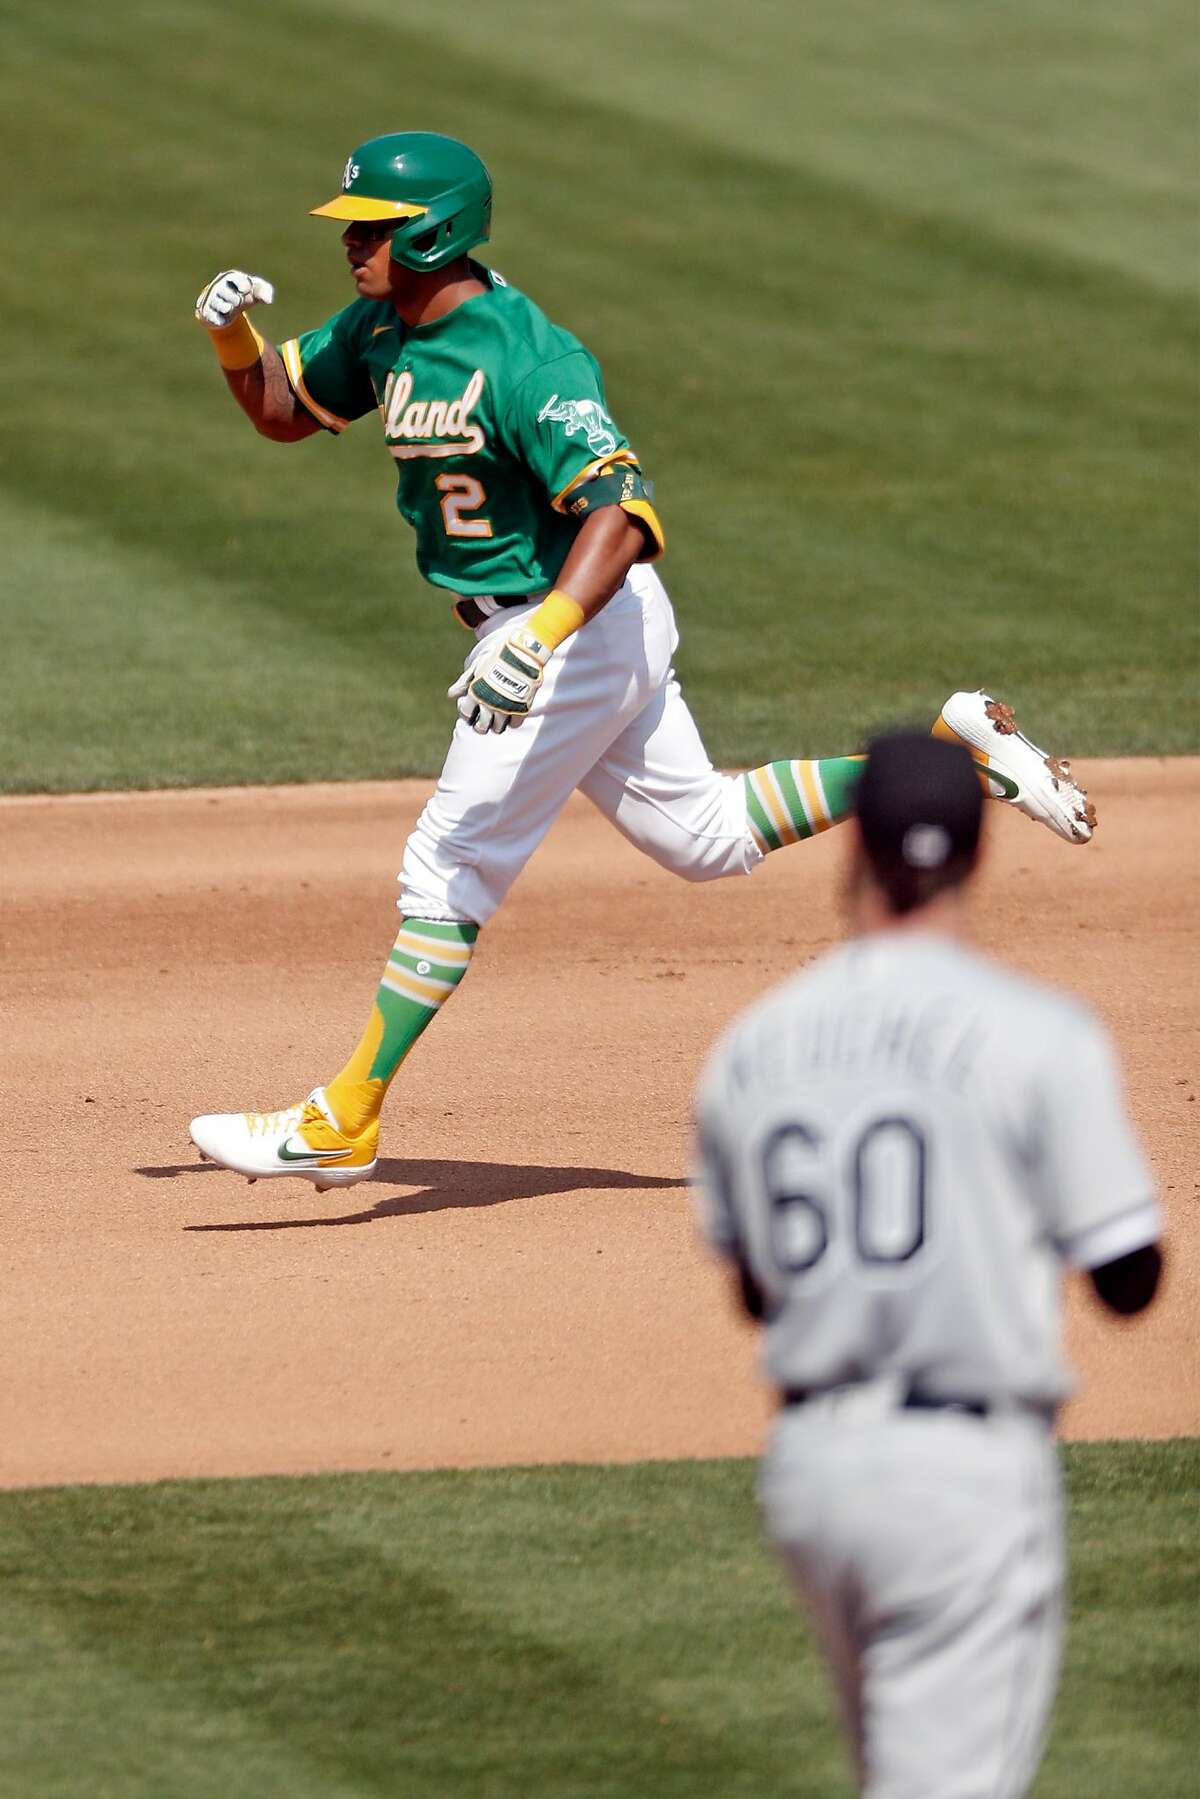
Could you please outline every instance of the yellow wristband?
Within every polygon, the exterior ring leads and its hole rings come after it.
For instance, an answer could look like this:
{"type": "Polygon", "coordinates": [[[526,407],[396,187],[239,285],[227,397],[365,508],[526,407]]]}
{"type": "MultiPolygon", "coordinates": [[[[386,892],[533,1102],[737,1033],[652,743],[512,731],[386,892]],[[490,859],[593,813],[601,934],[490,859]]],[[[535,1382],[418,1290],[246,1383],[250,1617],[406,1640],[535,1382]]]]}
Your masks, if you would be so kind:
{"type": "Polygon", "coordinates": [[[578,602],[568,594],[556,589],[550,592],[535,611],[524,622],[522,629],[528,632],[551,651],[556,650],[566,638],[579,629],[585,621],[585,612],[578,602]]]}
{"type": "Polygon", "coordinates": [[[234,372],[252,367],[261,357],[266,342],[243,312],[231,324],[220,327],[207,327],[219,362],[226,371],[234,372]]]}

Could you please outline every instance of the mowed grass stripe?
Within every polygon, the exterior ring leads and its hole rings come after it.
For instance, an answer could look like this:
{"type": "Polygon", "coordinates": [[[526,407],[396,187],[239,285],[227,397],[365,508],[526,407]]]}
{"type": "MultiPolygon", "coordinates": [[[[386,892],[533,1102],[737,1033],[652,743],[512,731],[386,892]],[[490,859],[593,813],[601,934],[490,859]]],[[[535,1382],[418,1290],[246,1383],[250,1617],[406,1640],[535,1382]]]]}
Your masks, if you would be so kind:
{"type": "MultiPolygon", "coordinates": [[[[680,0],[613,0],[602,12],[578,15],[536,61],[554,73],[561,113],[583,100],[694,133],[698,119],[708,140],[791,167],[800,166],[878,194],[884,202],[974,224],[1019,243],[1067,248],[1082,260],[1120,268],[1138,280],[1190,292],[1194,285],[1194,173],[1200,130],[1195,102],[1200,46],[1191,0],[1092,0],[1084,13],[1075,0],[1011,0],[1002,8],[965,7],[957,0],[913,0],[901,9],[872,0],[845,0],[836,8],[794,6],[793,0],[755,0],[752,30],[731,31],[728,7],[680,0]],[[637,46],[616,84],[610,78],[611,45],[621,35],[637,46]]],[[[473,21],[472,49],[494,67],[527,74],[530,46],[546,38],[544,0],[508,0],[473,21]]],[[[404,24],[435,37],[445,28],[440,0],[408,0],[404,24]]],[[[342,16],[377,23],[393,16],[388,0],[345,0],[342,16]]]]}
{"type": "MultiPolygon", "coordinates": [[[[208,1744],[240,1793],[262,1790],[239,1771],[246,1732],[287,1745],[296,1792],[402,1793],[423,1799],[455,1794],[687,1794],[711,1779],[722,1793],[750,1795],[784,1771],[780,1749],[752,1755],[689,1692],[696,1642],[675,1637],[668,1593],[652,1600],[642,1624],[630,1616],[631,1563],[659,1563],[668,1547],[661,1520],[631,1520],[601,1493],[586,1516],[593,1473],[578,1469],[536,1484],[491,1476],[481,1489],[472,1477],[247,1483],[57,1494],[53,1519],[28,1495],[23,1567],[61,1552],[60,1533],[76,1545],[59,1566],[53,1604],[89,1657],[100,1648],[125,1669],[139,1706],[151,1711],[161,1690],[172,1718],[208,1707],[208,1744]],[[539,1605],[541,1629],[526,1625],[518,1598],[545,1580],[565,1609],[561,1618],[539,1605]],[[583,1500],[585,1515],[560,1523],[559,1508],[583,1500]],[[624,1656],[641,1638],[644,1656],[627,1668],[624,1656]]],[[[37,1791],[37,1757],[12,1767],[19,1791],[37,1791]]],[[[702,1493],[681,1511],[712,1524],[702,1493]]],[[[204,1742],[192,1742],[203,1779],[212,1765],[204,1742]]],[[[17,1573],[16,1592],[23,1597],[38,1583],[17,1573]]],[[[791,1635],[787,1611],[776,1607],[776,1627],[791,1635]]],[[[832,1741],[816,1765],[837,1763],[832,1741]]],[[[710,1569],[719,1575],[724,1557],[716,1544],[710,1569]]],[[[45,1719],[54,1699],[42,1693],[38,1710],[45,1719]]],[[[714,1590],[710,1607],[726,1614],[714,1590]]]]}
{"type": "Polygon", "coordinates": [[[1077,1445],[1067,1451],[1071,1561],[1069,1592],[1072,1622],[1062,1724],[1054,1739],[1049,1765],[1062,1773],[1064,1795],[1070,1771],[1079,1794],[1121,1792],[1113,1771],[1126,1768],[1130,1793],[1184,1799],[1200,1753],[1200,1715],[1195,1702],[1200,1665],[1197,1618],[1200,1613],[1200,1542],[1196,1527],[1200,1474],[1200,1440],[1182,1439],[1169,1444],[1077,1445]],[[1135,1546],[1144,1533],[1145,1552],[1135,1546]]]}
{"type": "MultiPolygon", "coordinates": [[[[9,1793],[230,1793],[465,1795],[797,1795],[827,1799],[851,1792],[822,1674],[758,1531],[751,1464],[745,1461],[357,1476],[38,1491],[0,1495],[0,1562],[11,1602],[0,1615],[0,1790],[9,1793]]],[[[1186,1791],[1195,1761],[1196,1442],[1072,1446],[1066,1450],[1073,1568],[1071,1641],[1053,1741],[1037,1794],[1044,1799],[1166,1799],[1186,1791]]]]}
{"type": "MultiPolygon", "coordinates": [[[[5,787],[12,791],[67,791],[241,783],[247,772],[275,768],[281,781],[310,781],[325,758],[331,716],[352,721],[377,698],[377,672],[358,646],[339,639],[334,618],[295,623],[282,660],[279,631],[260,611],[252,582],[181,569],[158,548],[120,544],[94,526],[15,504],[0,492],[0,540],[9,539],[5,612],[8,641],[20,643],[21,678],[7,682],[0,722],[5,787]],[[95,601],[104,590],[124,598],[107,609],[95,601]]],[[[388,689],[394,716],[400,721],[415,698],[401,670],[388,689]]],[[[420,773],[425,763],[418,755],[407,763],[397,742],[388,759],[391,774],[420,773]]],[[[457,671],[456,644],[429,645],[429,655],[445,654],[445,685],[457,671]]]]}
{"type": "MultiPolygon", "coordinates": [[[[361,1791],[326,1769],[318,1770],[285,1739],[270,1733],[253,1700],[215,1710],[211,1695],[172,1675],[176,1664],[168,1646],[165,1665],[148,1674],[98,1633],[80,1632],[70,1610],[59,1614],[43,1605],[23,1603],[15,1592],[8,1554],[4,1554],[3,1626],[0,1630],[0,1713],[4,1727],[0,1750],[0,1795],[7,1799],[44,1795],[121,1799],[126,1795],[186,1795],[188,1799],[235,1799],[243,1795],[335,1799],[361,1791]]],[[[163,1627],[163,1642],[186,1644],[190,1626],[186,1614],[163,1627]]],[[[92,1595],[98,1615],[104,1604],[92,1595]]]]}
{"type": "MultiPolygon", "coordinates": [[[[328,59],[326,15],[310,5],[240,22],[236,54],[208,3],[170,7],[158,33],[120,4],[99,23],[59,12],[10,23],[9,130],[45,61],[63,76],[45,91],[46,129],[82,143],[73,254],[90,270],[89,307],[63,310],[4,482],[17,509],[4,543],[23,543],[22,504],[159,561],[98,568],[87,606],[100,619],[140,608],[168,643],[196,578],[230,585],[271,685],[295,691],[302,750],[275,727],[226,743],[215,615],[202,610],[196,630],[214,637],[212,653],[101,663],[125,722],[121,751],[86,736],[69,759],[97,771],[85,784],[287,779],[435,771],[451,721],[442,693],[464,640],[411,566],[412,537],[391,508],[391,471],[371,419],[344,440],[272,447],[237,417],[189,307],[213,268],[238,259],[273,276],[281,298],[263,323],[280,338],[349,298],[334,229],[303,214],[336,180],[344,147],[395,106],[388,69],[404,66],[427,125],[472,130],[498,175],[496,264],[589,341],[607,368],[611,402],[655,477],[671,543],[665,572],[684,622],[683,672],[712,753],[726,765],[851,748],[880,721],[931,715],[950,687],[986,681],[1019,701],[1029,726],[1070,752],[1193,750],[1200,728],[1187,686],[1194,656],[1193,325],[1187,300],[1058,248],[1015,242],[992,213],[973,223],[807,165],[748,154],[703,130],[573,96],[568,113],[552,44],[532,80],[433,31],[368,23],[353,31],[354,58],[328,59]],[[209,709],[210,746],[179,754],[171,722],[209,709]],[[352,706],[340,673],[326,692],[332,643],[363,665],[352,706]],[[573,145],[588,147],[586,187],[547,176],[573,145]],[[321,66],[321,131],[294,102],[321,66]]],[[[62,751],[98,669],[78,655],[64,605],[56,685],[34,738],[4,726],[31,673],[19,634],[0,678],[0,780],[9,788],[73,785],[62,751]]],[[[36,174],[19,198],[30,253],[0,274],[13,330],[38,335],[54,270],[36,174]]],[[[38,520],[40,561],[20,577],[34,605],[53,594],[57,548],[38,520]]],[[[1079,58],[1128,73],[1104,31],[1081,31],[1079,58]]],[[[614,81],[627,57],[616,41],[607,49],[614,81]]],[[[745,141],[755,142],[751,92],[745,94],[745,141]]],[[[798,63],[797,108],[814,74],[798,63]]]]}

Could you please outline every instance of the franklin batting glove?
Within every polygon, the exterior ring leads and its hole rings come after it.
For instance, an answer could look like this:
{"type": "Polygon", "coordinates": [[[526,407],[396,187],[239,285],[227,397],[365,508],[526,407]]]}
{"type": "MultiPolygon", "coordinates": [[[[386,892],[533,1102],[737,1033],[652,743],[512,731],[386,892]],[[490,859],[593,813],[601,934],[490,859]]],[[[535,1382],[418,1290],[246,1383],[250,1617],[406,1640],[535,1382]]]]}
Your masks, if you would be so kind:
{"type": "Polygon", "coordinates": [[[523,627],[516,627],[504,641],[498,651],[485,650],[448,690],[448,697],[457,699],[459,716],[479,734],[504,731],[509,725],[518,726],[529,713],[552,650],[523,627]]]}

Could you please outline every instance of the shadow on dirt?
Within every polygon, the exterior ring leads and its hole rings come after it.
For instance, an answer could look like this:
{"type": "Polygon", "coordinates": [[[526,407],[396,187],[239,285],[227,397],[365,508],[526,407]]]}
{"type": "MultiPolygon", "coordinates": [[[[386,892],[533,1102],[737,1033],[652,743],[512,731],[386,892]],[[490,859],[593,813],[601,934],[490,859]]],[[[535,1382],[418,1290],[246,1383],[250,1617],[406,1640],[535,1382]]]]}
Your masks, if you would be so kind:
{"type": "MultiPolygon", "coordinates": [[[[235,1232],[311,1228],[365,1224],[385,1219],[459,1208],[481,1208],[513,1201],[597,1190],[679,1190],[689,1185],[685,1178],[636,1174],[620,1170],[583,1167],[550,1167],[441,1159],[382,1159],[369,1186],[375,1189],[387,1183],[422,1189],[416,1192],[381,1198],[368,1207],[340,1215],[193,1224],[182,1227],[188,1232],[235,1232]]],[[[133,1171],[149,1179],[172,1179],[180,1176],[228,1173],[211,1162],[140,1167],[133,1171]]]]}

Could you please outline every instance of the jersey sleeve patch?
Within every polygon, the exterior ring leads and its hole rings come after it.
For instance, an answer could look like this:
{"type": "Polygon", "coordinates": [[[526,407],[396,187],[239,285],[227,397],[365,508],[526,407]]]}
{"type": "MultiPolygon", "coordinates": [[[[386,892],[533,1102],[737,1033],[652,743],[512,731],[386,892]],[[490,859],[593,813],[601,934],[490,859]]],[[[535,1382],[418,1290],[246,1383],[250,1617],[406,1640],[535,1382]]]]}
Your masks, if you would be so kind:
{"type": "Polygon", "coordinates": [[[627,440],[609,414],[597,366],[589,354],[580,347],[531,370],[519,383],[506,414],[506,432],[519,459],[540,484],[556,510],[567,511],[566,501],[572,490],[607,463],[617,461],[636,462],[627,440]]]}
{"type": "Polygon", "coordinates": [[[614,423],[600,401],[586,397],[573,398],[561,397],[555,391],[543,404],[537,414],[536,424],[559,425],[565,438],[579,437],[581,448],[584,443],[593,456],[601,458],[612,455],[618,450],[620,439],[614,423]]]}

